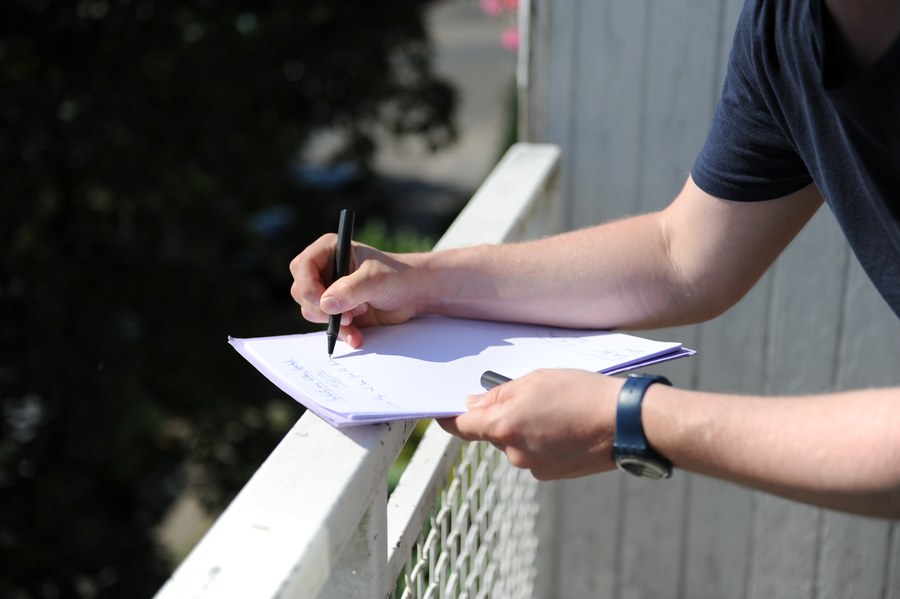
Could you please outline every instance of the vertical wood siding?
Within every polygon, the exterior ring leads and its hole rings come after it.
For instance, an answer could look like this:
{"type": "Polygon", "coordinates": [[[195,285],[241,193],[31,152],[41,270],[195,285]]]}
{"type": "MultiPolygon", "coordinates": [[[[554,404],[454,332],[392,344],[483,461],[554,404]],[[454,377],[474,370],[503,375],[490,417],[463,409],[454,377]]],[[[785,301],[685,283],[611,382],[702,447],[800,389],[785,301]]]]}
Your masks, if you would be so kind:
{"type": "MultiPolygon", "coordinates": [[[[531,0],[526,113],[520,118],[527,141],[557,143],[562,149],[561,185],[570,229],[661,207],[678,193],[704,140],[724,76],[733,32],[742,0],[531,0]]],[[[552,597],[673,598],[900,598],[900,528],[895,524],[815,509],[680,471],[673,480],[662,483],[645,482],[614,473],[553,484],[546,495],[553,498],[554,534],[552,597]]],[[[657,338],[676,338],[700,351],[697,358],[657,369],[679,385],[713,391],[787,394],[900,384],[900,324],[875,291],[853,257],[827,208],[823,208],[756,287],[723,317],[704,325],[653,332],[657,338]]],[[[779,423],[789,435],[791,423],[779,423]]]]}

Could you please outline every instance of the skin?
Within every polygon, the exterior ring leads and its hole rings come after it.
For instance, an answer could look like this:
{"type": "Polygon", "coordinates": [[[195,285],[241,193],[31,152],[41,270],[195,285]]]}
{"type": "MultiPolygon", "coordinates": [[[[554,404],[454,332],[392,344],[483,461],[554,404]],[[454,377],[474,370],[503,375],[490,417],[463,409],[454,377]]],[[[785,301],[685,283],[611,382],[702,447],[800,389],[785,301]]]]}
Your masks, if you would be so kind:
{"type": "Polygon", "coordinates": [[[900,34],[900,3],[895,0],[826,0],[825,5],[836,25],[840,38],[837,42],[840,46],[846,61],[845,69],[859,72],[873,65],[882,54],[887,50],[900,34]]]}
{"type": "MultiPolygon", "coordinates": [[[[424,313],[589,328],[644,329],[700,322],[715,317],[741,299],[823,203],[814,184],[786,197],[764,202],[732,202],[705,194],[689,179],[675,200],[663,210],[531,242],[414,254],[388,254],[361,244],[353,244],[351,274],[337,281],[328,281],[336,238],[332,233],[319,239],[291,261],[292,295],[308,320],[324,324],[330,314],[343,313],[341,338],[355,348],[363,344],[366,325],[399,323],[424,313]],[[583,255],[604,255],[606,260],[580,261],[583,255]]],[[[796,397],[766,397],[719,394],[654,385],[646,393],[641,414],[648,442],[678,467],[814,505],[877,517],[900,518],[900,388],[869,389],[796,397]],[[791,423],[791,435],[772,423],[791,423]]],[[[623,379],[574,370],[540,370],[468,399],[468,412],[439,422],[446,430],[466,440],[486,440],[505,452],[513,466],[529,469],[540,480],[576,477],[613,469],[612,453],[617,395],[623,379]]],[[[875,0],[843,3],[826,1],[852,57],[862,68],[873,63],[900,31],[900,3],[875,0]]]]}

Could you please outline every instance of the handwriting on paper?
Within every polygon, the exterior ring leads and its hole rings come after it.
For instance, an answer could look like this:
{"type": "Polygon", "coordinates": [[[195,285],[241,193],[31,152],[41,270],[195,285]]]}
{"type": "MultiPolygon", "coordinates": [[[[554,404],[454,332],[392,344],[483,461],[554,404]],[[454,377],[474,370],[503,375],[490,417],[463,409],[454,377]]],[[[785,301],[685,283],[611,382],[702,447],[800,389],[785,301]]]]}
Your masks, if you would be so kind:
{"type": "Polygon", "coordinates": [[[290,358],[285,362],[304,384],[300,386],[331,402],[343,402],[350,398],[363,400],[389,406],[397,407],[395,403],[391,402],[384,394],[377,391],[374,386],[361,376],[345,366],[331,361],[312,368],[307,367],[301,364],[294,358],[290,358]]]}

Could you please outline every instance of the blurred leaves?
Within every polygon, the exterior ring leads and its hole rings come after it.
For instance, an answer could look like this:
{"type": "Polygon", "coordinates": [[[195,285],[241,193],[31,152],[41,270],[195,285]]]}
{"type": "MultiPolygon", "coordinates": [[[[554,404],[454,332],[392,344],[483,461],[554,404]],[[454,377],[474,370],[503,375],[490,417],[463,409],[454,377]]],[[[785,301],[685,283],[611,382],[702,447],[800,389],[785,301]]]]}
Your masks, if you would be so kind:
{"type": "Polygon", "coordinates": [[[301,412],[228,348],[225,337],[299,332],[304,326],[289,296],[288,260],[335,220],[346,201],[336,190],[313,187],[296,176],[296,159],[312,135],[329,130],[344,142],[330,158],[354,164],[364,174],[380,140],[392,135],[415,135],[436,150],[453,140],[454,91],[433,74],[422,15],[426,0],[388,2],[291,0],[154,2],[147,0],[5,0],[0,10],[0,361],[0,597],[137,597],[153,595],[171,568],[155,541],[154,528],[184,486],[187,471],[206,505],[223,505],[241,486],[301,412]]]}

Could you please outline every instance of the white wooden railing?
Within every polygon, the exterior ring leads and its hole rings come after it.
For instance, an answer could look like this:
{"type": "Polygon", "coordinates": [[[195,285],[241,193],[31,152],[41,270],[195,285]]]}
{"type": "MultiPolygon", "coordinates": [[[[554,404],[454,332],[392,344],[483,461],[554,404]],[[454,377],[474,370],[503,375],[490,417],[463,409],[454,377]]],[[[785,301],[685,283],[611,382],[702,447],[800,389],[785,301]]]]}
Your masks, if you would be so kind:
{"type": "MultiPolygon", "coordinates": [[[[392,495],[388,496],[387,474],[417,423],[409,421],[336,430],[308,412],[294,426],[157,595],[157,599],[356,597],[523,597],[541,595],[541,534],[537,512],[548,507],[540,499],[541,489],[528,473],[511,469],[503,456],[488,444],[464,444],[431,423],[392,495]]],[[[518,144],[512,147],[438,243],[435,249],[533,238],[558,231],[562,220],[557,188],[559,149],[550,145],[518,144]]]]}

